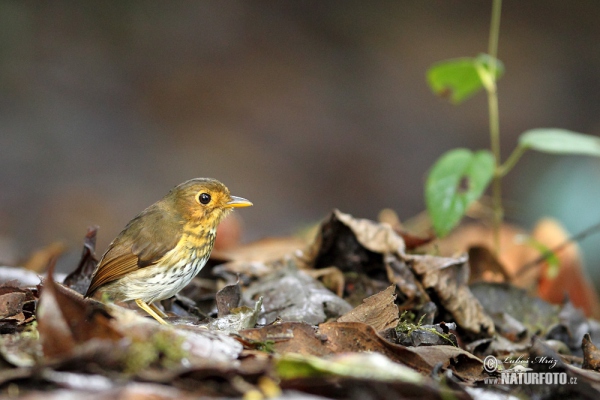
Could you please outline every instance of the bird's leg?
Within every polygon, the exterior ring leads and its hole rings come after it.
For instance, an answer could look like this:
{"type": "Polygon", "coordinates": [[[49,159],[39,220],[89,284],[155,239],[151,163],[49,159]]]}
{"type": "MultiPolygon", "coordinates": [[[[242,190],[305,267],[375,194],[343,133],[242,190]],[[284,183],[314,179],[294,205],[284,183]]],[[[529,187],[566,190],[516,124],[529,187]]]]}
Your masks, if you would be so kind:
{"type": "Polygon", "coordinates": [[[164,325],[169,325],[164,320],[164,319],[159,316],[147,303],[140,299],[135,299],[136,304],[142,309],[152,316],[154,318],[160,323],[164,325]]]}
{"type": "Polygon", "coordinates": [[[168,318],[168,315],[155,305],[152,303],[147,303],[148,306],[157,313],[160,317],[164,318],[168,318]]]}

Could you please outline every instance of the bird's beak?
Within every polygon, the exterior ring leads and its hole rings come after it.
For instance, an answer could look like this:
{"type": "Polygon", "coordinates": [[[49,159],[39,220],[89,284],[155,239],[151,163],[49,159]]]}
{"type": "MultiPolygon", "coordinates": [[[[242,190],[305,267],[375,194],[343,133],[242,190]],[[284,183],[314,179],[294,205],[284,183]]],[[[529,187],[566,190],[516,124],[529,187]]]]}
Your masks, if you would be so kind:
{"type": "Polygon", "coordinates": [[[230,201],[226,203],[226,207],[233,208],[235,208],[248,207],[253,205],[253,203],[246,199],[239,197],[235,196],[231,196],[231,200],[230,201]]]}

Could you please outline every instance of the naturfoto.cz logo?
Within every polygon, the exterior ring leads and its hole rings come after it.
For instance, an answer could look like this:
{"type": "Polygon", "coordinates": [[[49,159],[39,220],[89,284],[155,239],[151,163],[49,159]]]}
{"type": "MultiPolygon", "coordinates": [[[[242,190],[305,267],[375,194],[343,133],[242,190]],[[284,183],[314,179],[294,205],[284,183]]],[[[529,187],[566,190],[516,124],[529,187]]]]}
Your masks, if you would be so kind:
{"type": "MultiPolygon", "coordinates": [[[[513,385],[538,385],[543,384],[547,385],[552,384],[577,384],[577,377],[568,377],[566,372],[531,372],[531,368],[526,368],[519,365],[507,370],[498,371],[498,367],[500,362],[496,357],[489,355],[484,360],[483,366],[485,371],[491,374],[499,372],[501,374],[497,377],[483,379],[486,384],[513,385]]],[[[556,360],[551,360],[542,356],[540,363],[550,364],[550,369],[556,365],[556,360]]]]}

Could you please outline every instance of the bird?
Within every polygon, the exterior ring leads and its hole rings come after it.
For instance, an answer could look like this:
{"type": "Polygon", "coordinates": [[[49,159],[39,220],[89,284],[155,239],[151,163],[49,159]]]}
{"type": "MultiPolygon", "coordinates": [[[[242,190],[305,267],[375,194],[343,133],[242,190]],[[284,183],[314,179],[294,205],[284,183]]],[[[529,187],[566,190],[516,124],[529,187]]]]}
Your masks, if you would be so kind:
{"type": "Polygon", "coordinates": [[[105,293],[110,300],[123,302],[132,301],[163,325],[168,325],[164,319],[168,316],[153,303],[173,296],[186,286],[203,267],[209,258],[215,241],[217,227],[221,220],[235,208],[252,206],[253,203],[244,198],[233,196],[224,184],[213,178],[195,178],[182,183],[171,190],[161,199],[147,208],[131,220],[112,242],[100,260],[92,276],[91,283],[84,297],[92,297],[96,292],[105,293]]]}

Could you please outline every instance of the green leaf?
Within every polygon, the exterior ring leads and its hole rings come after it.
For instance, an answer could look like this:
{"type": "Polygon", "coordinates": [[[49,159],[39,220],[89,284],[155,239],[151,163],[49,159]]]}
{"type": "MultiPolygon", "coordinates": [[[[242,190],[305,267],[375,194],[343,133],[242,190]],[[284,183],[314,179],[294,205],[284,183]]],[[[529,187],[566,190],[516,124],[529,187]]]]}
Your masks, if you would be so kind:
{"type": "MultiPolygon", "coordinates": [[[[483,83],[476,67],[481,66],[489,72],[494,59],[486,54],[481,54],[477,57],[469,57],[453,59],[442,61],[435,64],[427,70],[427,82],[434,93],[442,97],[447,98],[454,104],[459,104],[467,99],[483,88],[483,83]]],[[[498,60],[496,60],[496,79],[500,78],[504,71],[504,65],[498,60]]]]}
{"type": "Polygon", "coordinates": [[[336,355],[326,359],[313,356],[290,353],[283,354],[275,360],[275,369],[280,378],[286,380],[291,379],[324,376],[337,376],[380,381],[401,382],[408,382],[416,384],[421,384],[425,381],[422,375],[408,367],[394,362],[385,356],[376,352],[370,353],[352,353],[336,355]]]}
{"type": "Polygon", "coordinates": [[[445,236],[451,229],[457,225],[467,210],[470,204],[479,198],[485,190],[493,176],[495,163],[493,155],[488,150],[481,150],[474,153],[467,149],[454,149],[441,156],[431,169],[425,187],[425,195],[427,207],[436,234],[440,237],[445,236]]]}
{"type": "Polygon", "coordinates": [[[563,129],[553,128],[539,128],[526,131],[519,137],[519,144],[525,148],[536,150],[542,152],[560,154],[575,154],[595,156],[600,156],[600,138],[596,136],[582,134],[563,129]]]}

